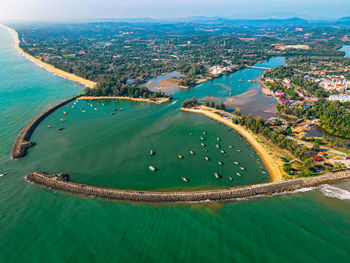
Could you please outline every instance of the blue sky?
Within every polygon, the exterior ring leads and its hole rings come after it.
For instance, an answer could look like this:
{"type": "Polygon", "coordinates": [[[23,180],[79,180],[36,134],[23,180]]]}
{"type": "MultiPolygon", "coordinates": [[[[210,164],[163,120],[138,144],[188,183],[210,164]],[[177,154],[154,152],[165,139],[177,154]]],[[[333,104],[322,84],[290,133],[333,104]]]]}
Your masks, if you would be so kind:
{"type": "Polygon", "coordinates": [[[162,18],[171,18],[197,16],[218,16],[232,18],[283,18],[295,16],[307,18],[326,19],[346,16],[350,16],[350,0],[239,0],[0,0],[0,20],[65,20],[80,19],[103,18],[133,18],[137,17],[162,18]]]}

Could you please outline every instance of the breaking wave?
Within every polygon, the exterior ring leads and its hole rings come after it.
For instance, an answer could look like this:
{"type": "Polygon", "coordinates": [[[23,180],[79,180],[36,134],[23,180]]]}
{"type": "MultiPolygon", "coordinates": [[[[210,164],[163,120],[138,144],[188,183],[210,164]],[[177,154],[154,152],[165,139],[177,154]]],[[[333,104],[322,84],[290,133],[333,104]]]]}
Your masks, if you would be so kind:
{"type": "Polygon", "coordinates": [[[350,192],[346,190],[334,186],[328,185],[324,185],[320,190],[321,193],[325,196],[335,198],[342,200],[350,200],[350,192]]]}

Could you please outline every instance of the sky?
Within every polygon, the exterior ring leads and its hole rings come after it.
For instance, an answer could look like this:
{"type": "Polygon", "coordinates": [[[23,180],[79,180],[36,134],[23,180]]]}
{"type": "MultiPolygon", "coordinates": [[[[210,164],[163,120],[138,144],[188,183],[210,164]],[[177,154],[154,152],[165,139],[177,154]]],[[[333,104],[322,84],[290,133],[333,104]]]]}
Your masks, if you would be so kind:
{"type": "Polygon", "coordinates": [[[350,16],[350,0],[239,0],[0,0],[0,21],[13,20],[57,21],[89,19],[108,18],[181,18],[196,16],[204,16],[211,17],[216,16],[230,18],[286,18],[296,16],[311,19],[326,19],[350,16]]]}

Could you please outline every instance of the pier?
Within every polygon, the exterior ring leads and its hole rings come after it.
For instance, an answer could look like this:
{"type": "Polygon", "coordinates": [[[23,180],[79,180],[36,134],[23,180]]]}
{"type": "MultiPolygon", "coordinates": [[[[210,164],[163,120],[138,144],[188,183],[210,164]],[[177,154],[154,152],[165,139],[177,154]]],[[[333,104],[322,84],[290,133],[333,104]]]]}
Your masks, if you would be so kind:
{"type": "Polygon", "coordinates": [[[271,68],[264,67],[258,66],[247,66],[247,65],[244,67],[255,69],[267,70],[271,70],[271,68]]]}

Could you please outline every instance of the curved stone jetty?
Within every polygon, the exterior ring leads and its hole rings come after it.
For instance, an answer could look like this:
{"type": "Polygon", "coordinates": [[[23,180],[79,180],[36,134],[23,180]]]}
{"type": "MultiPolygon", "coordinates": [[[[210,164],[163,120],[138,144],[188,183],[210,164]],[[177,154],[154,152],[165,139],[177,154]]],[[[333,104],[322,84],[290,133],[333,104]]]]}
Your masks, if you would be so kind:
{"type": "Polygon", "coordinates": [[[42,121],[49,115],[61,107],[73,101],[79,97],[81,96],[81,94],[76,96],[75,96],[60,102],[42,113],[36,117],[22,130],[20,134],[17,138],[16,142],[13,148],[12,154],[12,158],[14,159],[18,159],[24,157],[26,154],[27,149],[35,145],[35,143],[34,142],[30,142],[30,138],[33,133],[35,129],[40,123],[42,121]]]}
{"type": "Polygon", "coordinates": [[[248,198],[279,193],[292,191],[307,187],[313,187],[325,184],[333,183],[350,178],[350,170],[312,177],[300,178],[279,182],[264,183],[260,184],[233,187],[222,189],[194,191],[170,192],[162,192],[127,190],[108,188],[82,184],[71,182],[67,174],[54,174],[52,175],[36,171],[27,175],[26,180],[31,182],[57,190],[63,191],[75,194],[107,199],[127,201],[150,202],[186,202],[211,201],[226,200],[240,198],[248,198]]]}

